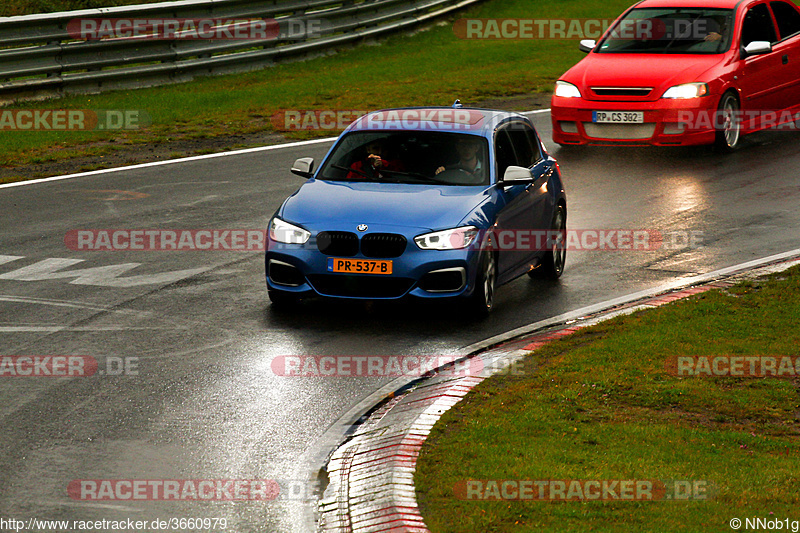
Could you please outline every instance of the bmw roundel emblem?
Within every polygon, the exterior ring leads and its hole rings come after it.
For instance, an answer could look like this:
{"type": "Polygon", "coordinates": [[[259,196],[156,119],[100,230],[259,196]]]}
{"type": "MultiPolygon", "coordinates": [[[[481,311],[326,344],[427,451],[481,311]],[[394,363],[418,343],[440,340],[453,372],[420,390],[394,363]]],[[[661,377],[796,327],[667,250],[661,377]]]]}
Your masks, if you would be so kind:
{"type": "Polygon", "coordinates": [[[363,232],[367,230],[368,228],[369,227],[365,224],[359,224],[356,229],[360,232],[363,232]]]}

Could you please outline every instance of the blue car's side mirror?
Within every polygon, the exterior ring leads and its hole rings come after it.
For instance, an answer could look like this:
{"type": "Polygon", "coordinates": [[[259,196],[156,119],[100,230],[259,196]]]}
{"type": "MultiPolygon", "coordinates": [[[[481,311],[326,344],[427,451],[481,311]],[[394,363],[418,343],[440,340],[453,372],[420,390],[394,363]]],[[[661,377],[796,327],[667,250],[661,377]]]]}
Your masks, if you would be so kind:
{"type": "Polygon", "coordinates": [[[497,184],[504,187],[516,185],[533,183],[534,179],[531,170],[527,168],[511,165],[506,168],[502,180],[497,184]]]}
{"type": "Polygon", "coordinates": [[[314,159],[309,157],[305,158],[300,158],[296,160],[291,169],[291,172],[307,179],[311,178],[313,176],[314,164],[314,159]]]}

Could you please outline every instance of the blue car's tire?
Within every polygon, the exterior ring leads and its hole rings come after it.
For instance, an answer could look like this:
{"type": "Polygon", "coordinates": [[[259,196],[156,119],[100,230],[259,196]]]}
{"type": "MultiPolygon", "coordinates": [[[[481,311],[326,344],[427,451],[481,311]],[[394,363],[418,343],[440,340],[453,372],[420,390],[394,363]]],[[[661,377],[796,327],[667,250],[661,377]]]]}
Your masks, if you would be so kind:
{"type": "Polygon", "coordinates": [[[268,291],[268,295],[273,306],[280,308],[290,308],[294,306],[299,302],[299,298],[295,295],[291,293],[277,290],[269,289],[268,291]]]}
{"type": "Polygon", "coordinates": [[[566,244],[564,241],[566,234],[566,211],[562,205],[558,205],[552,221],[551,228],[559,232],[561,237],[557,239],[551,239],[550,248],[545,254],[539,267],[533,270],[528,273],[530,277],[557,280],[563,273],[566,260],[566,244]]]}
{"type": "Polygon", "coordinates": [[[478,272],[476,277],[475,288],[469,301],[470,312],[479,317],[485,317],[489,315],[493,308],[494,304],[494,298],[497,275],[495,256],[490,252],[484,252],[479,261],[478,272]]]}

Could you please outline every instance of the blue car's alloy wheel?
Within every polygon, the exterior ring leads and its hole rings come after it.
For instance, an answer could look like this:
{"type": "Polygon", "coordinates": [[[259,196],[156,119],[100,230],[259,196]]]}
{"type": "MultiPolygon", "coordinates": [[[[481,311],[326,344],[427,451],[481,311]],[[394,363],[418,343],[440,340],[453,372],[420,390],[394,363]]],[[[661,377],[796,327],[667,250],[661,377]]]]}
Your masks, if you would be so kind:
{"type": "Polygon", "coordinates": [[[559,205],[553,217],[551,229],[559,231],[559,237],[552,242],[551,249],[547,251],[541,263],[540,267],[529,272],[529,276],[537,278],[544,278],[554,280],[559,278],[563,273],[566,260],[566,244],[564,240],[566,236],[566,214],[563,206],[559,205]]]}
{"type": "Polygon", "coordinates": [[[477,275],[475,289],[471,298],[471,306],[473,311],[480,316],[487,316],[493,308],[496,279],[497,274],[495,258],[492,253],[486,252],[481,257],[479,264],[479,270],[477,275]]]}

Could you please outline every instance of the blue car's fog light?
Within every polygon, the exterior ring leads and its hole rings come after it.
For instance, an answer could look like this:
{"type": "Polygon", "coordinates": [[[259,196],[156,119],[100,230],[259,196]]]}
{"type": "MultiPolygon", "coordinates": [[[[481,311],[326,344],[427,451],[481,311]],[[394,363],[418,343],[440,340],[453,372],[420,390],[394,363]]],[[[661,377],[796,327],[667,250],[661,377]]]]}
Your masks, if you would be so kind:
{"type": "Polygon", "coordinates": [[[268,273],[270,280],[274,283],[279,285],[294,286],[302,285],[305,281],[303,274],[298,269],[292,265],[278,260],[271,259],[269,262],[268,273]]]}
{"type": "Polygon", "coordinates": [[[454,292],[463,289],[466,283],[466,270],[462,267],[451,268],[438,270],[429,272],[423,276],[419,283],[420,288],[428,292],[454,292]]]}

